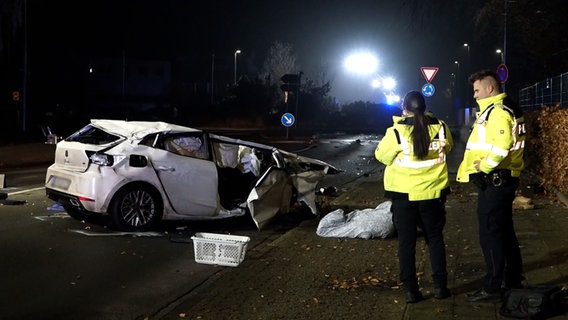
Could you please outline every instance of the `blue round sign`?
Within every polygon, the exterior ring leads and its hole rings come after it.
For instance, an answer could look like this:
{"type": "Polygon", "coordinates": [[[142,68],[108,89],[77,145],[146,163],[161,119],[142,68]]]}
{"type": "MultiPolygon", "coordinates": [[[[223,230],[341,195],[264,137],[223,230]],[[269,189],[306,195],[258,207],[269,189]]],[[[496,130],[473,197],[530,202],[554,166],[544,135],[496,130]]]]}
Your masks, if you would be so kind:
{"type": "Polygon", "coordinates": [[[290,113],[284,113],[281,118],[281,122],[284,126],[289,127],[293,125],[295,120],[294,116],[290,113]]]}
{"type": "Polygon", "coordinates": [[[497,74],[501,83],[505,83],[507,81],[508,77],[508,69],[506,65],[504,64],[500,64],[497,69],[497,74]]]}
{"type": "Polygon", "coordinates": [[[435,92],[435,87],[431,83],[427,83],[423,85],[422,90],[421,90],[423,95],[427,97],[431,97],[435,92]]]}

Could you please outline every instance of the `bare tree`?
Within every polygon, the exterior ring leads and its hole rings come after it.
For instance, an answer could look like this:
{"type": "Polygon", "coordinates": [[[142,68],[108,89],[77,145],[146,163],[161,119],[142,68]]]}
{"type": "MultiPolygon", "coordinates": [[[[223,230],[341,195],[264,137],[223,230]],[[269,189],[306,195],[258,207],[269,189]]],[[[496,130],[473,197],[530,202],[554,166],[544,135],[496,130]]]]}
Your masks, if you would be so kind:
{"type": "Polygon", "coordinates": [[[263,66],[263,71],[265,75],[270,77],[271,83],[277,83],[284,74],[291,73],[297,73],[298,71],[297,58],[294,52],[293,47],[291,44],[274,41],[271,45],[269,52],[263,66]]]}

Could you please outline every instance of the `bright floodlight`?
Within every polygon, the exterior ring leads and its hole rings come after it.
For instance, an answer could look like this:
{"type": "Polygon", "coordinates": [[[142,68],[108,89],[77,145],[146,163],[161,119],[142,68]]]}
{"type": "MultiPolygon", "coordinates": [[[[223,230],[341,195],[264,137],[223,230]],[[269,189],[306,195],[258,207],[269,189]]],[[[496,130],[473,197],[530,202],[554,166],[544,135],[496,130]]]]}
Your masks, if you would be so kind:
{"type": "Polygon", "coordinates": [[[357,53],[359,54],[354,54],[346,58],[344,64],[345,68],[351,72],[362,74],[369,74],[374,73],[377,69],[378,65],[378,61],[376,57],[371,54],[367,53],[357,53]]]}
{"type": "Polygon", "coordinates": [[[375,89],[379,89],[380,88],[386,91],[390,91],[394,89],[396,85],[396,81],[391,77],[384,78],[380,76],[379,77],[372,80],[371,83],[371,87],[375,89]]]}
{"type": "Polygon", "coordinates": [[[388,78],[384,78],[383,81],[382,85],[385,91],[386,90],[390,90],[394,89],[396,85],[396,81],[393,78],[389,77],[388,78]]]}
{"type": "Polygon", "coordinates": [[[380,88],[381,87],[381,83],[379,79],[373,79],[371,83],[371,86],[376,89],[380,88]]]}

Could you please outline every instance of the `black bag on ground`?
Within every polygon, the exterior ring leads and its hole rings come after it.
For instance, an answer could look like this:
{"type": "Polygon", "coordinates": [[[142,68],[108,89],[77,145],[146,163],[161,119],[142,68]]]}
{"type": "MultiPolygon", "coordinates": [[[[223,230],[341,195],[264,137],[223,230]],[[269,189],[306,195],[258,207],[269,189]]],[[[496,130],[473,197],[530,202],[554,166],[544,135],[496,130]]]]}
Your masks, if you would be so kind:
{"type": "Polygon", "coordinates": [[[566,291],[562,287],[554,285],[535,285],[522,288],[512,289],[505,293],[500,310],[500,314],[505,317],[511,318],[537,320],[544,319],[556,315],[561,311],[562,297],[566,295],[566,291]]]}

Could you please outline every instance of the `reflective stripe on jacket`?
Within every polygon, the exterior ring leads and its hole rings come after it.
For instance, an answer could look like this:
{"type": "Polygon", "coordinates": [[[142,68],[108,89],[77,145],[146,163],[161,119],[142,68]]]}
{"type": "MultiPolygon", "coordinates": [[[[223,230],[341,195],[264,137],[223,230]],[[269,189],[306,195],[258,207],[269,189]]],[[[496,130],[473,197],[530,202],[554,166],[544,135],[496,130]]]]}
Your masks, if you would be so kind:
{"type": "Polygon", "coordinates": [[[413,116],[405,117],[393,116],[393,126],[387,129],[385,135],[378,145],[375,151],[375,158],[386,166],[384,177],[384,185],[385,191],[407,194],[410,201],[426,200],[439,198],[443,190],[449,188],[449,184],[446,155],[453,147],[452,135],[447,126],[443,121],[428,115],[430,120],[428,127],[431,141],[427,157],[423,161],[414,156],[412,142],[413,116]]]}
{"type": "Polygon", "coordinates": [[[464,183],[469,182],[469,175],[477,172],[474,163],[476,160],[480,160],[480,170],[485,173],[489,173],[495,169],[507,169],[511,171],[511,176],[515,177],[519,177],[524,167],[523,154],[525,145],[526,133],[524,118],[521,113],[515,115],[515,110],[504,105],[503,101],[507,96],[505,92],[498,95],[478,100],[480,111],[476,115],[476,120],[473,125],[466,147],[463,159],[459,167],[456,180],[464,183]]]}

